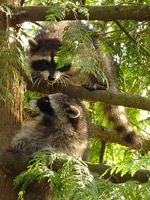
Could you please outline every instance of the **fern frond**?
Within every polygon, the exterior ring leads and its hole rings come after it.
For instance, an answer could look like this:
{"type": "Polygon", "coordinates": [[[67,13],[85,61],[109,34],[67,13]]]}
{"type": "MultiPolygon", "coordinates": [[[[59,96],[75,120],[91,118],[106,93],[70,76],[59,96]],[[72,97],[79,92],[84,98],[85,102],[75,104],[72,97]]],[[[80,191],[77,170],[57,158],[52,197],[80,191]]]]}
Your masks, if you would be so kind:
{"type": "Polygon", "coordinates": [[[41,152],[35,156],[31,161],[29,167],[28,165],[28,170],[22,173],[14,179],[14,183],[15,187],[21,184],[21,189],[19,194],[23,194],[28,186],[29,184],[34,183],[32,182],[36,180],[39,182],[45,178],[46,178],[51,189],[53,189],[53,199],[57,199],[57,198],[65,200],[66,199],[71,196],[73,200],[77,200],[78,199],[82,200],[89,199],[94,200],[98,199],[97,188],[95,181],[93,176],[89,171],[86,164],[81,160],[77,158],[70,156],[67,155],[60,152],[41,152]],[[56,172],[51,169],[51,167],[54,162],[58,163],[58,159],[59,160],[64,163],[63,167],[56,172]]]}
{"type": "Polygon", "coordinates": [[[100,75],[104,80],[105,78],[101,68],[101,64],[96,51],[95,51],[93,46],[93,42],[90,36],[92,32],[88,31],[88,30],[86,26],[77,22],[70,25],[65,28],[64,33],[62,45],[62,46],[59,52],[58,50],[57,58],[58,68],[62,67],[66,64],[72,63],[72,67],[82,67],[82,71],[86,71],[86,72],[94,74],[95,76],[100,75]]]}
{"type": "Polygon", "coordinates": [[[129,155],[127,154],[124,161],[121,162],[116,165],[116,164],[111,167],[111,174],[116,173],[121,172],[121,176],[123,176],[127,173],[130,173],[132,177],[135,173],[142,168],[146,168],[145,169],[150,166],[150,160],[149,155],[145,155],[140,157],[141,158],[134,158],[132,157],[132,152],[130,152],[131,155],[129,155]]]}
{"type": "Polygon", "coordinates": [[[63,20],[66,16],[67,15],[68,15],[70,11],[74,13],[75,19],[76,21],[76,13],[78,12],[82,14],[88,19],[89,17],[88,9],[81,6],[80,3],[82,2],[78,1],[62,1],[64,2],[52,4],[51,8],[49,10],[48,8],[46,19],[47,20],[51,22],[56,22],[58,20],[63,20]]]}
{"type": "Polygon", "coordinates": [[[69,9],[67,7],[65,3],[56,3],[58,4],[53,4],[51,8],[47,10],[47,14],[48,13],[46,17],[46,21],[47,20],[51,22],[56,22],[58,20],[63,20],[68,13],[69,13],[69,9]]]}

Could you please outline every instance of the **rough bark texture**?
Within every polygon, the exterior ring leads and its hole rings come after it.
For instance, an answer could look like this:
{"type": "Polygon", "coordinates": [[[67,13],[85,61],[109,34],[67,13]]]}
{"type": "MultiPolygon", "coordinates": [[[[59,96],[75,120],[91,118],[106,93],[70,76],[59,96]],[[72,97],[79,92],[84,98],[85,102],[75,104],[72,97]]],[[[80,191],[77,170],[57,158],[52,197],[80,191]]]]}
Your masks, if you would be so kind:
{"type": "MultiPolygon", "coordinates": [[[[142,21],[146,20],[149,21],[150,19],[150,7],[145,5],[141,6],[129,6],[118,5],[114,6],[83,6],[88,9],[89,15],[89,19],[92,20],[101,20],[105,21],[122,20],[131,20],[142,21]]],[[[21,7],[11,8],[14,13],[13,18],[10,18],[10,25],[13,26],[22,23],[26,21],[45,21],[45,16],[47,15],[46,11],[50,8],[50,6],[44,7],[46,6],[32,6],[28,7],[21,7]]],[[[74,13],[70,11],[70,12],[65,18],[65,20],[75,20],[74,13]]],[[[81,20],[87,20],[87,18],[81,14],[79,12],[76,17],[81,20]]]]}
{"type": "MultiPolygon", "coordinates": [[[[5,99],[5,101],[1,100],[0,101],[0,127],[0,146],[4,148],[8,148],[9,144],[10,144],[10,140],[13,135],[18,128],[20,127],[22,119],[23,98],[23,97],[21,93],[20,94],[15,84],[11,84],[7,82],[4,82],[5,86],[10,90],[13,95],[14,102],[10,101],[11,100],[7,98],[5,92],[1,91],[0,92],[3,96],[5,99]]],[[[13,190],[12,181],[13,177],[6,173],[2,170],[0,170],[0,199],[2,200],[6,200],[7,198],[10,200],[16,200],[17,195],[13,190]]],[[[20,85],[21,88],[22,86],[19,82],[19,80],[17,80],[17,84],[20,85]]],[[[3,67],[5,66],[0,66],[0,68],[3,67]]],[[[14,74],[14,78],[17,79],[15,76],[14,74]]]]}
{"type": "MultiPolygon", "coordinates": [[[[1,89],[0,94],[2,95],[5,100],[0,100],[0,146],[4,149],[8,148],[9,144],[10,144],[10,140],[12,136],[19,127],[20,127],[22,119],[23,101],[23,95],[17,88],[15,84],[16,82],[23,90],[23,86],[20,82],[16,75],[14,74],[7,73],[7,76],[12,78],[16,81],[12,82],[8,82],[8,81],[3,82],[3,85],[8,88],[8,90],[12,93],[14,101],[14,102],[7,98],[6,91],[1,89]]],[[[17,193],[18,192],[13,190],[13,186],[12,184],[13,180],[13,176],[7,173],[3,170],[0,167],[0,200],[5,200],[7,199],[12,200],[16,200],[18,195],[17,193]]],[[[9,26],[6,19],[4,15],[0,15],[0,30],[2,30],[7,31],[9,26]]],[[[12,1],[15,5],[19,5],[19,1],[15,0],[17,1],[12,1]]],[[[7,65],[2,65],[1,64],[0,69],[4,69],[7,65]]],[[[10,3],[10,1],[5,1],[7,0],[0,2],[6,2],[10,3]]],[[[10,66],[13,63],[9,63],[10,66]]],[[[2,42],[0,45],[3,45],[2,42]]],[[[6,61],[7,63],[7,59],[6,57],[6,61]]]]}
{"type": "MultiPolygon", "coordinates": [[[[21,93],[20,93],[16,87],[16,85],[11,83],[5,82],[5,86],[10,90],[13,95],[14,102],[10,101],[11,100],[7,98],[5,92],[1,91],[0,91],[3,96],[5,99],[5,101],[1,100],[0,101],[0,117],[1,115],[0,124],[0,146],[4,148],[8,148],[9,144],[10,144],[10,140],[13,135],[18,128],[20,127],[22,119],[23,98],[23,97],[21,93]]],[[[10,200],[16,200],[17,196],[17,192],[16,194],[13,189],[12,182],[13,177],[2,170],[0,170],[0,199],[3,200],[9,199],[10,200]]],[[[20,80],[15,80],[20,87],[22,87],[22,86],[19,81],[20,80]]],[[[17,76],[16,78],[14,74],[14,79],[17,79],[17,76]]],[[[0,66],[0,68],[4,67],[5,66],[0,66]]]]}

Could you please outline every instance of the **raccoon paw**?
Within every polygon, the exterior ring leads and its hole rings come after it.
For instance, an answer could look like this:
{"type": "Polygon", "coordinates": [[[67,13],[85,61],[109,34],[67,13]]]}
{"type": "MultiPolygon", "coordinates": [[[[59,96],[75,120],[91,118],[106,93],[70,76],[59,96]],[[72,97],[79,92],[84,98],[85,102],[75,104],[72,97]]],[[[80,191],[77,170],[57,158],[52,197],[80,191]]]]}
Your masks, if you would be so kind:
{"type": "Polygon", "coordinates": [[[12,148],[13,152],[18,152],[22,150],[24,148],[25,144],[23,141],[19,141],[21,142],[16,142],[18,143],[14,144],[12,148]]]}
{"type": "Polygon", "coordinates": [[[107,88],[105,86],[98,84],[83,84],[82,86],[89,90],[106,90],[107,88]]]}

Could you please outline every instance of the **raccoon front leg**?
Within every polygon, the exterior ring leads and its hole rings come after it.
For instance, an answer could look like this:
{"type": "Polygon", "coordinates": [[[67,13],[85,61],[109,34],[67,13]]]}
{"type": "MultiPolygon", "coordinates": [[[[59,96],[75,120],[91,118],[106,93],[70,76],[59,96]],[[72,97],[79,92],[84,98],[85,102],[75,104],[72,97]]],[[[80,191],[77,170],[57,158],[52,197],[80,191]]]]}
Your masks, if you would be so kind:
{"type": "Polygon", "coordinates": [[[107,90],[107,87],[96,83],[93,84],[93,83],[89,84],[83,84],[82,86],[89,90],[107,90]]]}
{"type": "Polygon", "coordinates": [[[25,141],[17,141],[16,143],[12,144],[12,148],[13,152],[17,152],[22,151],[25,146],[25,141]]]}
{"type": "Polygon", "coordinates": [[[28,145],[30,143],[28,138],[24,136],[21,135],[25,133],[21,131],[20,133],[19,131],[17,135],[16,133],[16,135],[13,139],[11,143],[12,151],[15,152],[19,152],[24,151],[25,152],[28,145]]]}
{"type": "Polygon", "coordinates": [[[89,80],[86,80],[84,84],[82,84],[83,87],[89,90],[107,90],[107,88],[108,88],[105,80],[104,80],[99,76],[96,77],[92,74],[86,74],[89,78],[89,80]]]}

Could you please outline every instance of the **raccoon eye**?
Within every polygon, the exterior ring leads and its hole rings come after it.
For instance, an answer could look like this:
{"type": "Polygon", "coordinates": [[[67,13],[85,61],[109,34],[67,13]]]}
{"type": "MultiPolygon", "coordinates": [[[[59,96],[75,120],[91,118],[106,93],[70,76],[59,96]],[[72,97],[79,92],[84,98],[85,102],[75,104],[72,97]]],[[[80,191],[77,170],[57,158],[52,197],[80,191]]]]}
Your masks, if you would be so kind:
{"type": "Polygon", "coordinates": [[[49,99],[47,98],[43,98],[43,103],[49,103],[49,99]]]}
{"type": "Polygon", "coordinates": [[[46,113],[50,115],[54,114],[53,113],[53,109],[52,108],[48,97],[45,97],[41,98],[38,100],[37,105],[41,112],[46,113]]]}
{"type": "Polygon", "coordinates": [[[64,65],[64,67],[57,69],[61,72],[69,71],[71,67],[71,65],[64,65]]]}
{"type": "Polygon", "coordinates": [[[32,68],[36,71],[43,71],[48,69],[49,68],[49,64],[47,60],[37,60],[39,61],[34,61],[32,64],[32,68]]]}
{"type": "Polygon", "coordinates": [[[42,64],[44,65],[49,63],[48,62],[47,60],[42,60],[42,64]]]}

